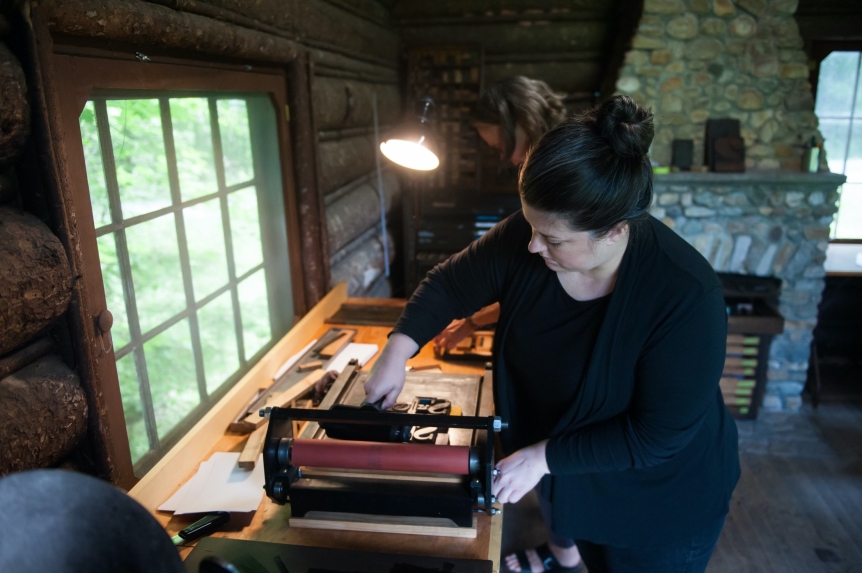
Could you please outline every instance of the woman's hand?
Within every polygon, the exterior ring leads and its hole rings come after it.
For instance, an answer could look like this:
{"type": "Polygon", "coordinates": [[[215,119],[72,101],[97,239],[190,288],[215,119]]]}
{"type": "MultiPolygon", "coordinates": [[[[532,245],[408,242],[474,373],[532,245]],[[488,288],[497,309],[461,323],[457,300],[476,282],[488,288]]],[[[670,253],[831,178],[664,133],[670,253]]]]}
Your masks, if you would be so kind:
{"type": "Polygon", "coordinates": [[[405,381],[405,368],[407,360],[416,353],[419,347],[417,343],[409,337],[399,333],[394,333],[389,338],[383,350],[373,366],[365,384],[366,402],[375,403],[383,398],[383,409],[394,405],[405,381]]]}
{"type": "Polygon", "coordinates": [[[436,352],[439,354],[445,349],[450,350],[454,349],[458,343],[474,333],[475,329],[466,319],[456,319],[439,334],[433,340],[436,352]]]}
{"type": "Polygon", "coordinates": [[[515,503],[536,486],[544,475],[550,473],[545,455],[547,440],[538,443],[519,450],[495,464],[499,473],[495,476],[492,486],[492,493],[500,503],[515,503]]]}

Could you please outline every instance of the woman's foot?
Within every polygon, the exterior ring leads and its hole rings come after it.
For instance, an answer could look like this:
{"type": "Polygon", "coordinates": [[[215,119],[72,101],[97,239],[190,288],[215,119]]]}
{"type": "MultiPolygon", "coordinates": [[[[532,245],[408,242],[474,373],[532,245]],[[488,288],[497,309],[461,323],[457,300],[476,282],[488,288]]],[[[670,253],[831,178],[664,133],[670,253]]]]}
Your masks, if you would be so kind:
{"type": "MultiPolygon", "coordinates": [[[[562,569],[569,569],[577,567],[581,564],[581,558],[576,545],[569,548],[561,548],[549,542],[544,546],[550,550],[550,554],[554,557],[562,569]]],[[[526,555],[532,573],[540,573],[550,570],[545,568],[542,558],[537,551],[537,549],[525,549],[522,553],[526,555]]],[[[505,556],[505,564],[508,570],[516,573],[522,571],[522,567],[517,552],[505,556]]],[[[552,571],[556,569],[549,569],[552,571]]]]}

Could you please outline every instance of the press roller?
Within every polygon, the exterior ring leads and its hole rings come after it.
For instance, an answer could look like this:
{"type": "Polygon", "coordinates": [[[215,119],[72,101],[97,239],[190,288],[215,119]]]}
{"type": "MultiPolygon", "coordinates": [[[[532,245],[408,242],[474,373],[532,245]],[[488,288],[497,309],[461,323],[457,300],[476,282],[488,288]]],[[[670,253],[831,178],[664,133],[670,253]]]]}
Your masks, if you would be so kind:
{"type": "Polygon", "coordinates": [[[308,466],[322,468],[334,468],[364,470],[377,470],[414,473],[441,473],[461,475],[473,475],[480,471],[479,449],[465,446],[446,446],[331,440],[293,439],[288,446],[289,450],[289,463],[296,466],[308,466]]]}

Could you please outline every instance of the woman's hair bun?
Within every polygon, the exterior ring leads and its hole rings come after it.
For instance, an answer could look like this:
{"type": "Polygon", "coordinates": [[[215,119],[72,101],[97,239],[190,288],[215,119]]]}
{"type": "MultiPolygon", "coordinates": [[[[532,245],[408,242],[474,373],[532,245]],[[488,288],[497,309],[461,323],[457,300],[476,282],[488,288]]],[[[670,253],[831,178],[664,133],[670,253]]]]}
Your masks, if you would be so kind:
{"type": "Polygon", "coordinates": [[[596,112],[596,123],[601,135],[609,144],[618,156],[639,158],[646,155],[654,136],[654,117],[652,111],[641,107],[629,96],[617,95],[603,102],[596,112]]]}

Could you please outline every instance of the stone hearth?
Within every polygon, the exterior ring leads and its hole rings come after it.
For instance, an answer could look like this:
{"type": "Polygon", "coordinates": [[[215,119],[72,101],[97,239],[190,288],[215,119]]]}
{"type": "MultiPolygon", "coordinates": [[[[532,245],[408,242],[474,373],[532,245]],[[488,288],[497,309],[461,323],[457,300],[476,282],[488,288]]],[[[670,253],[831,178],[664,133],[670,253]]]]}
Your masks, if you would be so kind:
{"type": "Polygon", "coordinates": [[[652,213],[683,237],[707,258],[716,271],[778,277],[782,282],[779,310],[786,320],[784,333],[775,337],[771,346],[763,408],[770,410],[797,410],[801,404],[801,394],[807,374],[810,345],[824,282],[824,263],[830,225],[836,210],[837,190],[845,176],[831,173],[753,172],[728,174],[712,173],[678,173],[655,176],[655,200],[652,213]]]}

